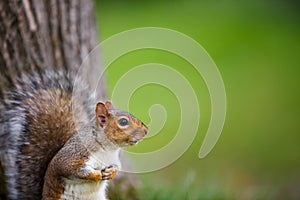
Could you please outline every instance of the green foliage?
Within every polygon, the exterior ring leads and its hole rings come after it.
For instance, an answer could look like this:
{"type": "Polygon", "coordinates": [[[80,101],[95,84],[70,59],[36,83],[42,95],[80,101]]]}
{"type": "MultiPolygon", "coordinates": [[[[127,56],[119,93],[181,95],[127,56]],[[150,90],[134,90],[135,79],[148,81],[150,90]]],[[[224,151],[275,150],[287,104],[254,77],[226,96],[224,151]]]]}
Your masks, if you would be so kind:
{"type": "MultiPolygon", "coordinates": [[[[190,36],[204,46],[217,65],[223,77],[226,90],[228,103],[226,123],[220,140],[209,156],[202,160],[197,159],[197,155],[210,119],[210,107],[209,94],[201,77],[195,73],[189,63],[177,56],[170,53],[156,50],[144,50],[132,52],[120,58],[112,64],[108,71],[108,84],[111,92],[118,80],[127,71],[140,64],[154,62],[165,64],[170,66],[182,73],[191,83],[197,94],[200,103],[201,115],[200,128],[196,138],[186,153],[178,160],[166,169],[144,175],[142,179],[151,184],[141,192],[143,199],[232,199],[231,193],[238,199],[268,199],[272,198],[291,199],[299,199],[300,195],[298,189],[300,177],[299,173],[300,163],[300,137],[299,133],[300,109],[299,77],[300,49],[300,25],[299,4],[295,1],[240,1],[236,0],[222,1],[198,1],[194,0],[182,1],[108,1],[100,0],[96,2],[100,36],[103,40],[114,34],[133,28],[151,26],[165,27],[179,31],[190,36]],[[174,181],[184,181],[187,171],[195,171],[195,181],[190,188],[173,185],[174,181]],[[211,188],[206,185],[215,185],[209,190],[197,190],[197,184],[203,188],[211,188]],[[153,187],[158,183],[165,183],[159,188],[153,187]],[[190,197],[191,191],[195,196],[190,197]]],[[[178,102],[172,93],[165,88],[154,86],[146,86],[141,88],[134,93],[130,102],[131,112],[143,119],[147,123],[151,121],[148,115],[149,106],[158,101],[165,106],[168,115],[168,119],[163,130],[150,140],[146,140],[130,150],[138,152],[145,152],[157,149],[167,144],[176,134],[179,118],[178,102]]]]}

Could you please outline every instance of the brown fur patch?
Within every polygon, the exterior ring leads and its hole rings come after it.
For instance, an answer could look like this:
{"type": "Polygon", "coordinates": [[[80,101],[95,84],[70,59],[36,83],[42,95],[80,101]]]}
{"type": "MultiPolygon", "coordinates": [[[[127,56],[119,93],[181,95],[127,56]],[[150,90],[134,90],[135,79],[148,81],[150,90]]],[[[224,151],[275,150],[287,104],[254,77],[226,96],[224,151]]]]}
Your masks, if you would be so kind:
{"type": "Polygon", "coordinates": [[[135,144],[134,142],[142,139],[147,133],[148,132],[148,128],[139,120],[129,113],[119,110],[109,110],[108,120],[108,124],[105,128],[105,132],[109,139],[110,139],[121,146],[131,145],[135,144]],[[128,126],[123,127],[119,125],[118,124],[118,120],[122,117],[124,117],[129,120],[129,122],[128,126]]]}

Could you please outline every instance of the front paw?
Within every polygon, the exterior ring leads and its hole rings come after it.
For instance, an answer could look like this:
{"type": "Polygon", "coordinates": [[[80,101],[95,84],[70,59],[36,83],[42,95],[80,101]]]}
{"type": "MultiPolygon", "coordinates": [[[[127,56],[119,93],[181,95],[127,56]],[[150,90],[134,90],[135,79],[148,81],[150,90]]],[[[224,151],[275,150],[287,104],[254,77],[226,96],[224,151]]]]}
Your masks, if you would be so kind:
{"type": "Polygon", "coordinates": [[[116,165],[111,165],[107,167],[105,167],[105,168],[101,170],[102,176],[102,180],[109,180],[113,178],[117,173],[119,169],[118,168],[116,165]]]}

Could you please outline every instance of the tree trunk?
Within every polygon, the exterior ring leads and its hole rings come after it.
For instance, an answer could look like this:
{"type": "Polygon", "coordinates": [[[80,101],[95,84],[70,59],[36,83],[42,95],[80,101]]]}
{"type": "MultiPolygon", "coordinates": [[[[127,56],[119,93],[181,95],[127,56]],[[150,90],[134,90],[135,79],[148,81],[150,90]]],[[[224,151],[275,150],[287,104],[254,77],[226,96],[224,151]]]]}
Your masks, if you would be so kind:
{"type": "MultiPolygon", "coordinates": [[[[1,87],[9,87],[13,85],[14,81],[9,78],[12,74],[18,76],[25,71],[34,71],[41,72],[44,68],[59,69],[65,69],[69,71],[77,71],[83,60],[88,54],[97,44],[97,37],[93,12],[93,5],[91,0],[66,0],[62,1],[52,0],[1,0],[0,5],[0,51],[1,81],[1,87]]],[[[91,77],[91,81],[96,81],[95,77],[91,77]]],[[[103,94],[105,94],[105,90],[103,87],[103,94]]],[[[101,66],[98,59],[98,66],[101,66]]]]}
{"type": "MultiPolygon", "coordinates": [[[[1,71],[0,76],[0,100],[3,105],[6,97],[5,93],[14,87],[16,79],[23,73],[29,73],[34,71],[41,74],[47,69],[58,70],[64,70],[72,73],[76,73],[84,59],[88,54],[97,44],[97,36],[96,32],[93,8],[93,2],[90,0],[65,0],[61,1],[55,0],[0,0],[0,67],[1,71]]],[[[89,78],[90,84],[97,84],[98,77],[99,73],[90,73],[89,78]]],[[[103,81],[102,86],[98,92],[99,98],[103,99],[106,98],[106,91],[103,81]]],[[[134,182],[122,183],[127,185],[131,196],[134,189],[134,182]]],[[[0,199],[5,199],[5,185],[0,185],[0,194],[3,194],[0,199]]],[[[99,58],[93,58],[97,67],[101,66],[99,58]]],[[[4,174],[0,162],[0,176],[4,174]]],[[[118,196],[122,199],[123,194],[114,194],[118,196]]],[[[119,186],[121,185],[117,182],[113,185],[119,186]]],[[[115,189],[119,193],[123,190],[115,189]]],[[[89,71],[98,70],[91,68],[89,71]]],[[[114,187],[110,191],[114,192],[114,187]]],[[[124,191],[125,195],[129,192],[124,191]]],[[[126,195],[125,198],[130,198],[126,195]]]]}

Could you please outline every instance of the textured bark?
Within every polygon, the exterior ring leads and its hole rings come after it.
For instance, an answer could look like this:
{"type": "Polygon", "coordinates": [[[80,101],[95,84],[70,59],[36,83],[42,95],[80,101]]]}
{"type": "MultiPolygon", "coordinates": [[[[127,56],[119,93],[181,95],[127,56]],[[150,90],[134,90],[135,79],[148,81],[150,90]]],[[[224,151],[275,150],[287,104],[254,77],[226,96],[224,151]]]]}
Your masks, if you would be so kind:
{"type": "MultiPolygon", "coordinates": [[[[64,70],[67,72],[76,74],[83,60],[88,54],[97,44],[97,37],[93,9],[93,2],[90,0],[65,0],[61,1],[57,0],[0,0],[0,67],[1,71],[0,76],[0,99],[2,106],[0,110],[5,106],[5,93],[15,87],[16,80],[23,73],[37,72],[42,78],[45,69],[56,70],[64,70]]],[[[106,98],[106,92],[103,81],[97,95],[101,98],[106,98]]],[[[95,84],[98,80],[97,73],[91,73],[88,78],[91,84],[95,84]]],[[[0,199],[5,199],[5,185],[0,185],[0,199]]],[[[101,64],[99,58],[94,58],[93,62],[98,68],[101,64]]],[[[127,185],[133,185],[129,190],[134,190],[134,180],[127,185]]],[[[0,162],[0,177],[3,173],[0,162]]],[[[119,185],[116,178],[115,186],[119,185]]],[[[91,67],[90,71],[95,70],[91,67]]],[[[120,198],[124,195],[119,194],[120,198]]],[[[5,127],[0,128],[5,130],[5,127]]]]}
{"type": "MultiPolygon", "coordinates": [[[[18,76],[26,71],[36,71],[42,73],[45,68],[56,69],[64,69],[67,71],[76,71],[79,67],[82,61],[97,44],[97,39],[93,11],[93,5],[91,0],[66,0],[62,1],[54,0],[0,0],[0,45],[1,87],[1,91],[5,91],[5,88],[13,86],[15,80],[11,75],[18,76]]],[[[91,75],[88,79],[95,82],[98,78],[91,75]]],[[[104,86],[103,89],[103,96],[105,92],[104,86]]],[[[99,59],[97,64],[100,66],[99,59]]]]}

